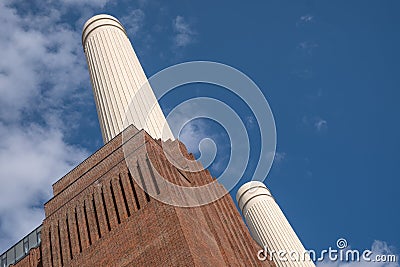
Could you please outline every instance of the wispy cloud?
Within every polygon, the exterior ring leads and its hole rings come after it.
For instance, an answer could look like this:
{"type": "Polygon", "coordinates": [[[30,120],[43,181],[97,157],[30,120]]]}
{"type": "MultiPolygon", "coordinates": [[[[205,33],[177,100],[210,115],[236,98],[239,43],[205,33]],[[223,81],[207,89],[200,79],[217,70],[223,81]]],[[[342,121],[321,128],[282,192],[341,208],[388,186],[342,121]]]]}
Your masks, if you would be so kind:
{"type": "Polygon", "coordinates": [[[274,161],[277,163],[281,163],[286,157],[286,153],[284,152],[275,152],[275,157],[274,161]]]}
{"type": "Polygon", "coordinates": [[[195,101],[193,101],[188,104],[181,105],[170,114],[167,119],[173,133],[178,139],[184,143],[189,152],[200,156],[200,160],[205,168],[211,163],[210,168],[214,174],[222,172],[226,168],[226,164],[230,156],[230,146],[225,135],[215,130],[211,124],[206,118],[212,118],[212,116],[203,116],[206,114],[205,107],[195,101]],[[218,144],[217,148],[211,143],[218,144]],[[211,160],[216,153],[216,157],[212,160],[211,160]]]}
{"type": "Polygon", "coordinates": [[[207,133],[205,131],[205,124],[202,120],[198,120],[190,122],[183,127],[179,135],[179,139],[184,143],[188,150],[194,153],[199,153],[199,144],[201,140],[207,137],[207,133]]]}
{"type": "Polygon", "coordinates": [[[326,130],[327,130],[328,126],[328,125],[327,121],[321,118],[317,118],[314,124],[314,125],[317,131],[320,132],[326,130]]]}
{"type": "Polygon", "coordinates": [[[308,116],[304,115],[301,120],[301,123],[308,128],[313,128],[315,132],[316,131],[319,132],[323,132],[327,130],[328,128],[328,124],[327,120],[322,118],[319,116],[308,116]]]}
{"type": "Polygon", "coordinates": [[[231,150],[225,145],[220,145],[223,144],[223,138],[219,134],[212,131],[209,126],[205,121],[201,119],[196,119],[198,120],[193,120],[186,124],[182,129],[179,136],[179,140],[183,142],[187,148],[189,152],[196,154],[202,154],[200,158],[204,167],[208,167],[207,164],[214,175],[221,172],[225,169],[230,156],[229,151],[231,150]],[[213,159],[213,155],[219,155],[213,159]],[[216,144],[219,144],[217,148],[216,144]]]}
{"type": "Polygon", "coordinates": [[[186,21],[184,17],[182,16],[177,16],[173,21],[173,27],[176,34],[174,38],[175,45],[178,47],[184,47],[193,42],[194,40],[195,32],[192,30],[190,25],[186,21]]]}
{"type": "Polygon", "coordinates": [[[284,152],[280,152],[276,151],[274,152],[268,152],[267,157],[270,161],[271,160],[273,159],[273,163],[278,167],[284,162],[287,156],[288,155],[284,152]]]}
{"type": "Polygon", "coordinates": [[[294,70],[292,73],[299,78],[306,80],[311,79],[314,75],[314,73],[312,69],[310,68],[306,68],[302,69],[294,70]]]}
{"type": "Polygon", "coordinates": [[[85,91],[78,90],[87,78],[84,57],[80,43],[80,33],[73,31],[69,26],[59,23],[60,15],[56,10],[49,10],[49,16],[18,16],[14,9],[0,2],[0,22],[2,26],[0,30],[0,35],[4,37],[0,39],[0,54],[1,58],[0,65],[0,92],[2,96],[0,100],[0,119],[7,122],[19,120],[23,112],[31,113],[50,108],[63,107],[63,99],[73,96],[84,97],[85,91]]]}
{"type": "Polygon", "coordinates": [[[320,46],[316,43],[311,41],[302,41],[304,42],[300,42],[298,46],[299,49],[309,55],[311,55],[315,49],[319,47],[320,46]]]}
{"type": "Polygon", "coordinates": [[[308,14],[304,15],[300,16],[300,17],[296,23],[296,26],[299,26],[297,27],[308,24],[315,22],[314,16],[310,14],[308,14]]]}
{"type": "Polygon", "coordinates": [[[146,6],[149,2],[149,0],[139,0],[137,1],[140,7],[142,7],[146,6]]]}
{"type": "Polygon", "coordinates": [[[145,15],[144,11],[140,9],[137,9],[133,10],[127,15],[121,18],[121,21],[130,36],[132,37],[138,33],[141,28],[142,28],[144,23],[145,15]]]}
{"type": "Polygon", "coordinates": [[[6,249],[13,243],[21,238],[41,223],[44,218],[43,206],[43,202],[48,200],[51,196],[51,184],[61,177],[75,166],[87,156],[87,152],[84,149],[65,143],[62,131],[33,124],[25,127],[13,126],[11,127],[0,124],[0,134],[1,138],[0,145],[1,149],[0,154],[0,181],[1,185],[0,202],[0,253],[6,249]]]}
{"type": "MultiPolygon", "coordinates": [[[[85,149],[66,141],[66,136],[70,136],[79,125],[82,117],[78,111],[93,103],[91,96],[89,78],[86,69],[86,64],[80,41],[80,26],[76,31],[74,25],[65,24],[62,18],[71,7],[73,1],[50,2],[45,5],[41,1],[36,2],[0,1],[0,10],[0,85],[0,156],[0,251],[3,251],[41,223],[44,217],[42,204],[51,197],[51,184],[62,176],[89,154],[85,149]],[[20,3],[24,5],[33,5],[28,12],[20,12],[20,3]]],[[[84,4],[101,5],[107,1],[83,1],[84,4]]]]}
{"type": "Polygon", "coordinates": [[[309,22],[313,21],[314,17],[312,15],[306,14],[308,15],[304,15],[300,17],[300,20],[304,22],[309,22]]]}
{"type": "Polygon", "coordinates": [[[78,6],[89,5],[87,6],[98,7],[103,7],[111,0],[63,0],[59,2],[61,2],[68,5],[78,6]]]}
{"type": "Polygon", "coordinates": [[[195,103],[193,103],[190,105],[181,106],[178,110],[175,110],[173,116],[167,118],[170,126],[175,136],[179,137],[179,140],[183,142],[187,148],[189,152],[195,153],[199,153],[199,147],[200,141],[206,138],[210,138],[217,143],[217,139],[219,139],[219,135],[208,131],[208,125],[204,119],[193,119],[193,115],[197,112],[201,112],[202,107],[195,103]]]}
{"type": "Polygon", "coordinates": [[[244,122],[246,126],[246,127],[251,128],[256,127],[258,124],[256,118],[253,116],[247,116],[246,118],[245,116],[244,122]]]}

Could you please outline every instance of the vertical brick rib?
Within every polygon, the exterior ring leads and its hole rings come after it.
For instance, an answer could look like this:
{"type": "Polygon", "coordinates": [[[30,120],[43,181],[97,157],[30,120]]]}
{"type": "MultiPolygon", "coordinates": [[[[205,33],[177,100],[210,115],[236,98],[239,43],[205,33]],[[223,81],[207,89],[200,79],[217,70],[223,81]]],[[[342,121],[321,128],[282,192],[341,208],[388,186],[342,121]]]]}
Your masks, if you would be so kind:
{"type": "Polygon", "coordinates": [[[157,195],[160,194],[160,190],[156,180],[152,164],[150,162],[148,155],[146,155],[146,164],[150,174],[153,184],[155,191],[155,192],[157,195]]]}
{"type": "Polygon", "coordinates": [[[65,265],[64,264],[64,251],[65,247],[62,245],[66,243],[64,242],[63,241],[63,236],[61,234],[61,221],[58,221],[57,228],[58,244],[59,250],[59,254],[61,266],[65,265]]]}
{"type": "Polygon", "coordinates": [[[150,200],[150,198],[147,192],[147,186],[145,180],[143,176],[143,173],[142,168],[140,164],[140,162],[138,159],[136,168],[140,183],[140,185],[142,189],[144,192],[146,200],[148,203],[150,200]]]}
{"type": "Polygon", "coordinates": [[[129,179],[128,174],[125,170],[125,168],[120,172],[121,182],[123,186],[127,201],[128,208],[131,216],[137,211],[136,207],[135,198],[129,179]]]}
{"type": "Polygon", "coordinates": [[[88,213],[87,209],[88,210],[86,202],[86,198],[83,203],[83,207],[82,209],[83,215],[84,225],[86,232],[87,236],[88,246],[91,246],[92,244],[91,230],[89,224],[88,213]]]}
{"type": "MultiPolygon", "coordinates": [[[[163,178],[164,179],[171,183],[176,184],[178,184],[171,172],[167,166],[166,161],[164,158],[165,157],[157,157],[157,159],[159,163],[160,169],[159,167],[160,174],[163,178]]],[[[169,192],[170,196],[175,198],[178,196],[179,198],[179,195],[177,193],[175,188],[173,186],[172,188],[168,188],[173,192],[169,192]]]]}
{"type": "Polygon", "coordinates": [[[72,258],[80,253],[80,249],[79,244],[77,226],[76,228],[75,213],[75,209],[73,208],[69,208],[67,212],[69,229],[70,233],[70,237],[72,252],[72,258]]]}
{"type": "Polygon", "coordinates": [[[140,209],[140,203],[137,190],[138,187],[133,178],[132,175],[128,169],[128,176],[132,192],[135,201],[136,207],[135,211],[141,210],[140,209]]]}
{"type": "Polygon", "coordinates": [[[67,233],[66,232],[67,237],[68,251],[69,255],[68,255],[70,260],[71,259],[73,258],[72,242],[71,238],[71,234],[69,222],[68,214],[66,214],[65,225],[66,225],[66,229],[67,233]]]}
{"type": "Polygon", "coordinates": [[[99,214],[104,214],[104,218],[103,223],[105,220],[105,222],[107,226],[107,231],[109,231],[111,230],[111,226],[109,218],[109,214],[106,201],[105,199],[103,187],[100,188],[100,192],[99,203],[101,204],[102,208],[102,212],[105,212],[99,214]]]}
{"type": "Polygon", "coordinates": [[[108,218],[111,230],[117,227],[118,224],[116,211],[114,205],[111,193],[110,186],[110,181],[103,186],[103,189],[104,203],[107,210],[108,218]]]}
{"type": "Polygon", "coordinates": [[[48,233],[49,249],[49,258],[50,258],[49,262],[51,267],[55,266],[54,265],[53,246],[54,241],[53,240],[52,231],[52,227],[50,226],[48,233]]]}
{"type": "Polygon", "coordinates": [[[95,219],[97,234],[98,238],[100,239],[102,235],[101,234],[101,229],[100,225],[99,214],[98,209],[96,205],[95,195],[95,191],[92,195],[91,199],[91,203],[93,208],[93,211],[95,219]]]}
{"type": "Polygon", "coordinates": [[[79,203],[76,210],[77,210],[77,227],[78,229],[81,242],[82,251],[83,251],[89,246],[89,242],[86,224],[86,221],[84,213],[84,208],[83,203],[79,203]]]}
{"type": "Polygon", "coordinates": [[[115,175],[112,180],[112,184],[116,202],[118,209],[121,222],[125,221],[128,217],[128,215],[126,211],[126,207],[124,201],[121,187],[120,186],[119,179],[121,178],[117,175],[115,175]]]}
{"type": "Polygon", "coordinates": [[[124,205],[127,217],[130,217],[131,215],[131,214],[127,198],[127,193],[126,188],[123,183],[121,174],[119,174],[119,180],[118,178],[119,186],[119,187],[121,191],[124,205]]]}
{"type": "Polygon", "coordinates": [[[120,210],[117,203],[116,197],[115,186],[113,186],[113,179],[111,179],[109,185],[110,192],[113,206],[112,204],[113,209],[115,212],[117,223],[119,224],[121,223],[120,210]]]}
{"type": "Polygon", "coordinates": [[[90,238],[92,244],[98,240],[99,238],[97,226],[95,212],[94,214],[93,199],[93,189],[89,190],[85,203],[86,203],[86,210],[89,228],[90,238]]]}
{"type": "Polygon", "coordinates": [[[52,254],[53,258],[54,266],[62,266],[61,260],[60,257],[60,245],[58,231],[58,226],[57,221],[54,221],[51,229],[52,245],[52,254]]]}

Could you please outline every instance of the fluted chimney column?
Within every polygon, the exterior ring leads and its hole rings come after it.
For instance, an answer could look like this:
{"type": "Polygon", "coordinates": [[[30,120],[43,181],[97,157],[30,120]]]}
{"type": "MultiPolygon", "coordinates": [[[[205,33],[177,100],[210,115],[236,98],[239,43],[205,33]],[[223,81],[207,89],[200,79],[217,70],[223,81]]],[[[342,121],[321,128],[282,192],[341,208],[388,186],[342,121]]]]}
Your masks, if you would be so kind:
{"type": "Polygon", "coordinates": [[[252,181],[241,186],[238,191],[236,197],[239,207],[243,214],[252,236],[261,247],[266,248],[264,256],[271,256],[277,267],[315,267],[301,242],[278,205],[267,188],[263,183],[256,181],[252,181]]]}
{"type": "Polygon", "coordinates": [[[163,113],[150,86],[146,86],[140,89],[147,81],[146,76],[128,38],[125,30],[121,23],[115,18],[111,16],[102,14],[94,16],[85,23],[82,35],[82,42],[86,57],[94,94],[100,124],[104,143],[106,143],[123,131],[126,126],[132,124],[137,128],[146,130],[153,138],[170,139],[174,139],[163,113]]]}

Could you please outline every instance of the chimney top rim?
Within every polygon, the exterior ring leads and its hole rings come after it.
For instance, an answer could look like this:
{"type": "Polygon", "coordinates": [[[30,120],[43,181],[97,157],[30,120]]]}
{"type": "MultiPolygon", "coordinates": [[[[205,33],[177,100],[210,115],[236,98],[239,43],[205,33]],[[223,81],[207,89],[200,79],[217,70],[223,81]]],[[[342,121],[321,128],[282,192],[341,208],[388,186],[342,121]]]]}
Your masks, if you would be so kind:
{"type": "Polygon", "coordinates": [[[102,26],[106,26],[109,25],[114,26],[120,29],[126,34],[125,28],[123,26],[119,20],[113,16],[106,14],[99,14],[93,16],[86,21],[83,27],[82,32],[82,44],[84,47],[87,36],[93,31],[93,30],[102,26]]]}

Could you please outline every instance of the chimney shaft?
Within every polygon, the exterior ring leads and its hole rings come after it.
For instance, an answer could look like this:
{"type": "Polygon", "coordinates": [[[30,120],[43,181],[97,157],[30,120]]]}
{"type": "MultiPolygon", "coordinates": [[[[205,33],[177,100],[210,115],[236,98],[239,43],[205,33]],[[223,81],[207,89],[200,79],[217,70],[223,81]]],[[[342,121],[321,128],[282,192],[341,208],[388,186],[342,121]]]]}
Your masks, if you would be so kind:
{"type": "Polygon", "coordinates": [[[85,23],[82,35],[82,42],[87,61],[100,124],[104,143],[106,143],[121,132],[129,125],[132,124],[137,128],[146,130],[153,138],[165,140],[174,138],[155,96],[153,91],[148,83],[144,72],[128,38],[125,30],[121,23],[115,18],[111,16],[102,14],[94,16],[85,23]]]}
{"type": "Polygon", "coordinates": [[[251,181],[241,186],[238,191],[236,197],[239,207],[242,212],[250,231],[251,235],[260,246],[267,249],[266,257],[271,256],[277,267],[286,267],[290,266],[297,267],[315,267],[304,247],[289,223],[285,216],[267,188],[263,183],[256,181],[251,181]],[[286,253],[281,260],[279,253],[281,251],[286,253]],[[297,256],[300,256],[299,261],[295,260],[297,256]],[[267,255],[269,251],[272,255],[267,255]]]}

